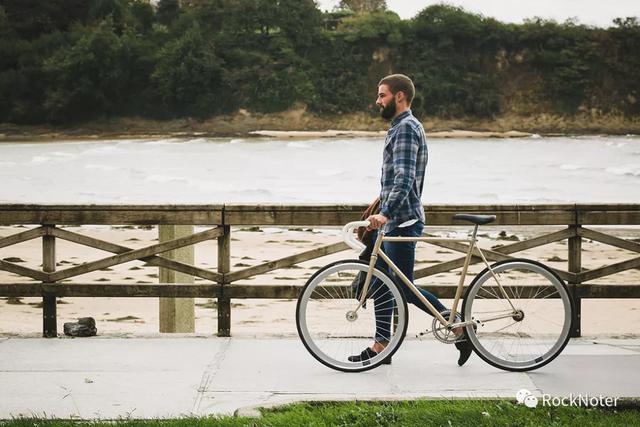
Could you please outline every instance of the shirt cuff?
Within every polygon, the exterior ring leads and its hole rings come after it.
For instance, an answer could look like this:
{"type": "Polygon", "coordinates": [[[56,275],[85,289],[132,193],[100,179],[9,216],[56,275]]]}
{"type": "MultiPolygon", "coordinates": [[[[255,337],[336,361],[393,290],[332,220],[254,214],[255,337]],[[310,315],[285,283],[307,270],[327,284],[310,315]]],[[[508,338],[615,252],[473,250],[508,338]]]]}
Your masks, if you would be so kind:
{"type": "Polygon", "coordinates": [[[391,216],[390,212],[387,207],[382,207],[380,211],[380,214],[384,216],[389,219],[391,218],[391,216]]]}

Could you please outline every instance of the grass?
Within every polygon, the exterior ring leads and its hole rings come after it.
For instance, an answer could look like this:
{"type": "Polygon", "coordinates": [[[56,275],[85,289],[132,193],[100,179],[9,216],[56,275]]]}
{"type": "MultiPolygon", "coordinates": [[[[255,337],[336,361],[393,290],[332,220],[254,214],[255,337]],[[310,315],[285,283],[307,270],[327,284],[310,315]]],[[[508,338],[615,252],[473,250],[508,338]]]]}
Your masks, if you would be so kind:
{"type": "Polygon", "coordinates": [[[640,426],[640,409],[637,405],[616,409],[573,407],[540,407],[533,409],[505,400],[419,400],[415,401],[381,402],[332,402],[300,403],[269,410],[264,410],[262,418],[210,417],[173,419],[97,421],[51,420],[40,418],[28,418],[0,421],[0,426],[15,427],[38,426],[129,426],[133,427],[150,426],[174,427],[219,426],[344,426],[352,427],[365,426],[579,426],[640,426]]]}

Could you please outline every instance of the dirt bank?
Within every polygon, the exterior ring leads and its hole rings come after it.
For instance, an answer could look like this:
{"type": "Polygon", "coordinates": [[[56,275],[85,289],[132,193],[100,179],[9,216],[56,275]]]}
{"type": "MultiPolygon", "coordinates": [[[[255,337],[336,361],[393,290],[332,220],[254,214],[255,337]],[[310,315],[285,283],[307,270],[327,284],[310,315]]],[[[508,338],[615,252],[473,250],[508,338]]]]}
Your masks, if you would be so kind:
{"type": "MultiPolygon", "coordinates": [[[[361,132],[384,132],[388,127],[388,123],[369,113],[358,113],[318,116],[299,108],[283,112],[271,114],[257,114],[242,110],[232,115],[218,116],[203,120],[188,118],[160,121],[134,117],[99,120],[70,126],[53,126],[49,125],[27,126],[0,123],[0,141],[76,139],[174,137],[249,137],[255,131],[288,131],[325,132],[329,130],[355,131],[353,136],[362,136],[361,132]]],[[[449,119],[421,117],[426,130],[434,136],[462,137],[477,136],[524,136],[520,134],[504,134],[512,131],[553,136],[571,134],[604,134],[615,135],[640,134],[640,118],[627,118],[615,115],[586,115],[568,117],[543,114],[526,116],[507,115],[484,119],[467,118],[449,119]],[[463,130],[461,134],[451,133],[455,130],[463,130]]]]}

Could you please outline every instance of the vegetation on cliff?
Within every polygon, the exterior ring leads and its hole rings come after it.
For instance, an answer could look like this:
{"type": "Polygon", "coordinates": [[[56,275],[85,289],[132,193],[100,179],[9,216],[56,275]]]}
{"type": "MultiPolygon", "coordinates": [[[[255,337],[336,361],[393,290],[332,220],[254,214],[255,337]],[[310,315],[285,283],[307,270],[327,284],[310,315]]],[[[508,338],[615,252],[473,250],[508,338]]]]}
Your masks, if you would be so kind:
{"type": "Polygon", "coordinates": [[[0,7],[0,122],[27,124],[75,124],[89,120],[129,117],[162,120],[191,117],[200,119],[243,111],[260,114],[275,113],[297,108],[325,116],[366,111],[374,112],[375,87],[381,76],[397,71],[412,76],[419,91],[413,109],[422,118],[485,120],[503,116],[572,115],[613,116],[636,120],[640,112],[640,23],[635,17],[617,19],[608,29],[590,27],[574,22],[559,23],[534,19],[521,25],[504,23],[447,5],[429,6],[412,19],[402,20],[377,0],[374,7],[348,7],[358,1],[342,2],[343,9],[322,13],[313,0],[161,0],[156,6],[142,0],[3,0],[0,7]]]}

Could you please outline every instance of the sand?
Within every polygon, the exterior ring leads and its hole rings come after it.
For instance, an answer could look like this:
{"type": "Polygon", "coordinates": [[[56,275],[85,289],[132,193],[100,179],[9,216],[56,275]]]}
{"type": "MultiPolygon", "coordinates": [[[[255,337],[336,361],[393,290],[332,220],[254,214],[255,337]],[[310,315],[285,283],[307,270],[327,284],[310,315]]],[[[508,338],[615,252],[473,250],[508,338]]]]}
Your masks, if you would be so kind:
{"type": "MultiPolygon", "coordinates": [[[[158,298],[62,298],[58,305],[58,329],[61,334],[63,323],[87,316],[95,317],[99,336],[141,336],[158,334],[158,298]]],[[[257,229],[232,228],[231,257],[232,271],[277,259],[323,245],[340,241],[339,230],[332,228],[269,228],[257,229]]],[[[232,301],[232,336],[261,337],[296,336],[295,315],[295,301],[238,299],[232,301]]],[[[583,299],[582,334],[586,337],[631,337],[640,335],[640,302],[636,299],[583,299]],[[615,323],[604,316],[615,316],[615,323]]],[[[42,329],[41,298],[2,299],[0,303],[0,336],[40,336],[42,329]]],[[[157,243],[158,232],[156,227],[108,226],[69,226],[64,229],[135,248],[157,243]]],[[[356,258],[356,252],[346,251],[303,263],[296,267],[278,270],[240,282],[244,284],[277,284],[302,286],[315,270],[334,260],[356,258]]],[[[70,280],[75,282],[118,283],[158,282],[158,267],[144,267],[142,262],[135,261],[108,269],[90,273],[70,280]]],[[[483,227],[480,232],[480,247],[487,248],[559,229],[551,227],[483,227]]],[[[585,268],[595,268],[633,258],[637,253],[586,240],[583,244],[582,262],[585,268]]],[[[57,239],[58,270],[85,262],[100,259],[111,254],[57,239]]],[[[19,265],[36,268],[41,264],[41,239],[35,240],[0,249],[0,259],[19,258],[19,265]]],[[[518,256],[535,259],[557,268],[567,269],[567,244],[563,241],[522,252],[518,256]]],[[[215,300],[196,299],[196,335],[210,336],[216,334],[217,320],[215,300]]],[[[416,260],[418,268],[459,257],[452,251],[426,244],[418,244],[416,260]]],[[[217,248],[215,242],[196,244],[196,265],[214,270],[217,262],[217,248]]],[[[640,270],[634,269],[590,282],[640,285],[640,270]]],[[[413,337],[429,325],[431,318],[411,306],[408,337],[413,337]]],[[[419,284],[457,284],[458,270],[417,280],[419,284]]],[[[639,227],[595,228],[628,239],[639,239],[639,227]]],[[[427,227],[425,232],[438,235],[463,235],[467,229],[462,227],[446,228],[427,227]]],[[[31,280],[0,270],[0,283],[23,283],[31,280]]],[[[0,227],[0,238],[26,229],[25,227],[0,227]]],[[[470,271],[475,274],[481,267],[473,266],[470,271]]],[[[447,306],[452,302],[443,300],[447,306]]]]}
{"type": "MultiPolygon", "coordinates": [[[[288,131],[266,130],[249,131],[249,135],[271,137],[282,139],[285,138],[324,138],[347,137],[384,137],[387,131],[368,131],[346,130],[308,131],[288,131]]],[[[512,130],[504,132],[486,131],[450,130],[451,131],[426,132],[427,138],[517,138],[530,137],[534,134],[512,130]]]]}

